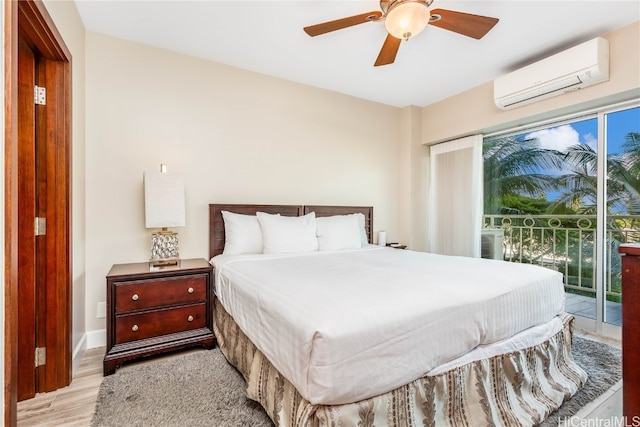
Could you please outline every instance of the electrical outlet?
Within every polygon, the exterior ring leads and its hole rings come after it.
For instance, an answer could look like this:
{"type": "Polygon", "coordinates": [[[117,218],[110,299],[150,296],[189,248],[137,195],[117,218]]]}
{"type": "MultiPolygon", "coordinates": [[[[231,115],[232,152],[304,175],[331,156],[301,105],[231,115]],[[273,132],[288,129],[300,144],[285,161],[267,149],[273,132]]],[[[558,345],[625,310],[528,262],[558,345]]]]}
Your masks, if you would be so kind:
{"type": "Polygon", "coordinates": [[[98,302],[96,312],[97,312],[96,317],[97,318],[105,318],[106,316],[106,302],[98,302]]]}

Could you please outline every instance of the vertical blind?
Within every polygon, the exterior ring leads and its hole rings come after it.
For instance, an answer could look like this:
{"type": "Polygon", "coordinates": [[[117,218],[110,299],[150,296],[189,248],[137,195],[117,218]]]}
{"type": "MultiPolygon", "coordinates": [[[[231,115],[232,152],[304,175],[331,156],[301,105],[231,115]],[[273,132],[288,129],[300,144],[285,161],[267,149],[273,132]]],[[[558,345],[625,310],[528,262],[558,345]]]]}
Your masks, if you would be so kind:
{"type": "Polygon", "coordinates": [[[428,218],[429,224],[429,251],[434,253],[473,257],[480,257],[480,243],[482,223],[482,181],[482,144],[483,138],[481,134],[471,136],[430,146],[430,174],[428,218]]]}

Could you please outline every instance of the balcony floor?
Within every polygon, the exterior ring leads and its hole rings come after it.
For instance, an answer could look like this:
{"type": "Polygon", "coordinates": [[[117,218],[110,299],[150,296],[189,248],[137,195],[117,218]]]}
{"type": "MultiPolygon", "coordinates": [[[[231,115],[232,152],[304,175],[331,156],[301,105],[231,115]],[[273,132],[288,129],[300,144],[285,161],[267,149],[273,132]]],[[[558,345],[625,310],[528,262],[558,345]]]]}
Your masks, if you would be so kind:
{"type": "MultiPolygon", "coordinates": [[[[590,297],[568,293],[565,293],[566,299],[566,311],[576,315],[592,319],[596,319],[596,299],[590,297]]],[[[621,304],[616,302],[606,301],[606,312],[605,314],[606,322],[614,325],[621,326],[622,319],[621,304]]]]}

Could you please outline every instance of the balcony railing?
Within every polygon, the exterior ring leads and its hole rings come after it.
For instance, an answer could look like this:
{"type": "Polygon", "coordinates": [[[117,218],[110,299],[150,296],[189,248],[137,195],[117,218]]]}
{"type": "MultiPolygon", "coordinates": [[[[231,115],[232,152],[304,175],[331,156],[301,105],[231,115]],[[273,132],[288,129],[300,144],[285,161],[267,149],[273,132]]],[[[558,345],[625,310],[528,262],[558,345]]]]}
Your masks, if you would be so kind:
{"type": "MultiPolygon", "coordinates": [[[[484,215],[484,228],[503,229],[504,236],[503,247],[503,259],[509,261],[536,264],[562,272],[564,276],[565,289],[569,292],[595,297],[596,287],[596,232],[597,219],[595,215],[484,215]]],[[[621,302],[621,261],[617,245],[624,243],[640,242],[640,215],[609,215],[607,221],[605,247],[606,262],[605,267],[606,296],[609,301],[621,302]]]]}

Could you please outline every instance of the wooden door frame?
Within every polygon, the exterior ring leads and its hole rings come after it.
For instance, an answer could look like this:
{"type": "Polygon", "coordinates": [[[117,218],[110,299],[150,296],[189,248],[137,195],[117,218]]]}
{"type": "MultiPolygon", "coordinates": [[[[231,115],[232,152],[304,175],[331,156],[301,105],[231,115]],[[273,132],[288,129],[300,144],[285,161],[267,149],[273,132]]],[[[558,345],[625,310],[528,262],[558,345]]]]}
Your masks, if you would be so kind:
{"type": "Polygon", "coordinates": [[[56,218],[47,225],[47,231],[54,237],[52,244],[47,244],[48,248],[57,251],[51,264],[52,270],[47,269],[47,280],[51,280],[54,307],[47,311],[47,320],[57,333],[52,339],[61,347],[52,357],[59,368],[53,380],[59,388],[68,385],[71,379],[71,264],[71,55],[41,0],[6,0],[4,4],[4,53],[5,105],[5,176],[5,198],[4,248],[5,252],[4,359],[4,425],[13,426],[17,424],[17,364],[18,256],[18,178],[17,157],[18,153],[17,62],[19,36],[25,40],[45,59],[47,71],[54,75],[53,85],[49,90],[59,112],[45,119],[44,130],[55,142],[56,154],[52,161],[56,172],[53,187],[59,197],[50,209],[56,218]]]}

